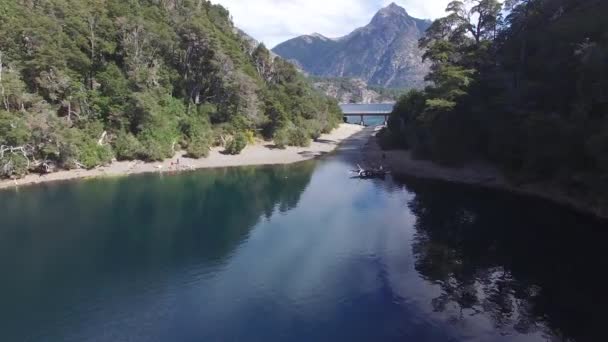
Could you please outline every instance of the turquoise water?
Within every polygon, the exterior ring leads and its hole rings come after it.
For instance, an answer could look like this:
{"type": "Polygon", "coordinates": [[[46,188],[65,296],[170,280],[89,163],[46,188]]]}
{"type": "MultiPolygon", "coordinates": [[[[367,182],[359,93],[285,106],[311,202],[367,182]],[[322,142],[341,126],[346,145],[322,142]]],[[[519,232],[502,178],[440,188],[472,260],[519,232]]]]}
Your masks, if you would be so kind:
{"type": "Polygon", "coordinates": [[[549,341],[601,341],[605,333],[604,322],[607,297],[602,279],[608,263],[603,249],[608,236],[606,226],[543,202],[504,194],[412,179],[362,180],[350,179],[347,172],[358,159],[357,145],[346,145],[340,155],[290,166],[237,168],[199,171],[180,175],[151,175],[47,185],[0,193],[0,273],[0,341],[549,341]]]}
{"type": "MultiPolygon", "coordinates": [[[[383,125],[384,123],[384,119],[383,117],[371,116],[368,116],[364,117],[364,124],[367,126],[374,126],[383,125]]],[[[353,124],[360,124],[361,120],[361,118],[360,117],[352,116],[347,116],[347,122],[353,124]]]]}
{"type": "Polygon", "coordinates": [[[381,111],[391,113],[395,104],[387,103],[377,103],[375,104],[341,104],[340,106],[343,111],[348,112],[367,112],[365,111],[374,112],[381,111]]]}
{"type": "MultiPolygon", "coordinates": [[[[343,112],[366,112],[364,111],[375,112],[380,111],[387,112],[391,112],[394,106],[393,104],[342,104],[340,106],[343,112]]],[[[364,116],[364,121],[365,125],[370,126],[376,126],[384,124],[385,118],[376,116],[364,116]]],[[[361,116],[346,116],[348,123],[359,124],[361,123],[361,116]]]]}

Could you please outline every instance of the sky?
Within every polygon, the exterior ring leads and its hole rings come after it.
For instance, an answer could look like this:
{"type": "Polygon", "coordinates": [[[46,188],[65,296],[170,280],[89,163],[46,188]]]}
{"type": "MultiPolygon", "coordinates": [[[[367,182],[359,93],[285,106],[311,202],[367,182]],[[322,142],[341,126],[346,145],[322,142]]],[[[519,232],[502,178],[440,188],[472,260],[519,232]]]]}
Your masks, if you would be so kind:
{"type": "MultiPolygon", "coordinates": [[[[213,3],[219,3],[229,10],[236,25],[253,37],[271,47],[296,36],[314,33],[319,33],[331,38],[339,37],[348,34],[358,27],[365,26],[379,9],[390,4],[393,0],[212,0],[213,3]]],[[[411,16],[422,19],[435,19],[444,15],[444,11],[447,5],[451,0],[394,0],[399,5],[405,8],[411,16]]]]}

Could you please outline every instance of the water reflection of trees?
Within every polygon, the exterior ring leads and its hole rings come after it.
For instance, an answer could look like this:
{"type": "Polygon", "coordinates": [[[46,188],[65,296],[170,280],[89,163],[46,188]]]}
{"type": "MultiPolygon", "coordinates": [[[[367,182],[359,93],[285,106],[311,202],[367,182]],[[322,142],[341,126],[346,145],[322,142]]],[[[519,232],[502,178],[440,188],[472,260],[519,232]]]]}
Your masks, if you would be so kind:
{"type": "Polygon", "coordinates": [[[431,302],[435,310],[449,314],[452,320],[467,320],[476,315],[484,315],[492,321],[498,331],[503,333],[518,332],[523,334],[538,332],[563,340],[584,341],[596,341],[604,335],[603,318],[608,299],[603,281],[608,262],[603,250],[608,233],[605,226],[543,202],[518,197],[468,189],[464,187],[434,184],[429,182],[407,181],[408,188],[416,194],[408,205],[417,218],[414,251],[417,271],[427,280],[440,286],[442,293],[431,302]]]}
{"type": "Polygon", "coordinates": [[[0,211],[2,215],[0,226],[0,272],[8,276],[0,284],[1,320],[11,319],[16,322],[36,324],[36,319],[47,319],[55,314],[43,311],[65,306],[72,298],[74,289],[91,294],[123,287],[130,282],[136,286],[162,283],[185,269],[212,267],[225,260],[247,237],[253,226],[279,211],[284,212],[296,207],[304,190],[308,186],[315,166],[314,161],[289,166],[234,168],[202,171],[175,176],[150,175],[130,178],[98,180],[25,189],[15,192],[0,193],[0,211]]]}
{"type": "Polygon", "coordinates": [[[209,257],[221,257],[226,255],[248,232],[261,219],[270,217],[275,211],[287,211],[297,206],[301,194],[309,183],[315,163],[303,163],[291,166],[236,168],[211,170],[161,178],[157,175],[109,180],[103,180],[27,189],[15,194],[4,193],[0,202],[0,209],[3,214],[0,236],[0,250],[6,253],[13,242],[21,236],[26,235],[30,238],[25,248],[34,249],[35,244],[41,244],[37,250],[47,250],[50,244],[72,244],[111,245],[121,251],[139,249],[140,253],[158,253],[165,249],[178,253],[193,253],[199,255],[205,252],[200,244],[212,246],[218,253],[209,257]]]}

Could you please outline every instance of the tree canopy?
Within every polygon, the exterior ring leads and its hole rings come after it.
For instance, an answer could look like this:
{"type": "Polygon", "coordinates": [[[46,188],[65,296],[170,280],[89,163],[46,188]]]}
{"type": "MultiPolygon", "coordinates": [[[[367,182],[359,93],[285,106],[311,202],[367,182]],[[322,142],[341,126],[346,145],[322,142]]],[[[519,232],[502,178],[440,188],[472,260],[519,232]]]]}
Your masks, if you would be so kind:
{"type": "Polygon", "coordinates": [[[91,167],[107,163],[113,158],[124,159],[162,160],[173,155],[178,148],[186,149],[191,156],[205,156],[210,146],[246,134],[272,138],[277,131],[302,132],[307,140],[333,128],[340,122],[341,116],[337,103],[315,91],[291,64],[273,55],[262,45],[254,43],[235,28],[226,9],[203,0],[54,0],[40,1],[21,0],[0,2],[0,166],[0,177],[17,177],[36,169],[91,167]]]}
{"type": "Polygon", "coordinates": [[[432,70],[427,78],[431,85],[422,92],[412,92],[401,98],[391,118],[385,138],[390,143],[413,149],[415,155],[445,163],[460,163],[473,159],[484,159],[500,165],[516,183],[544,181],[554,183],[570,194],[585,197],[592,205],[608,208],[608,158],[608,23],[604,18],[608,11],[608,3],[600,0],[509,0],[502,5],[496,0],[452,1],[447,8],[448,15],[435,21],[419,44],[426,49],[425,58],[432,62],[432,70]]]}

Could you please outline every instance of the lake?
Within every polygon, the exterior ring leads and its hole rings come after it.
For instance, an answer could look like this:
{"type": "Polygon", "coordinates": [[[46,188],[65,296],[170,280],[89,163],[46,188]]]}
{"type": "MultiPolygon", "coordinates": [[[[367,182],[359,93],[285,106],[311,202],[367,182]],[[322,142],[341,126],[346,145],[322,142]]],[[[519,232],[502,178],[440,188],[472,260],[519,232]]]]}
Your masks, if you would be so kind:
{"type": "Polygon", "coordinates": [[[602,275],[608,267],[605,246],[608,236],[607,226],[542,201],[468,187],[406,178],[368,181],[348,178],[358,153],[356,144],[346,144],[338,155],[289,166],[236,168],[199,171],[177,175],[151,175],[47,185],[0,192],[0,274],[0,341],[599,341],[604,339],[607,297],[602,275]]]}

